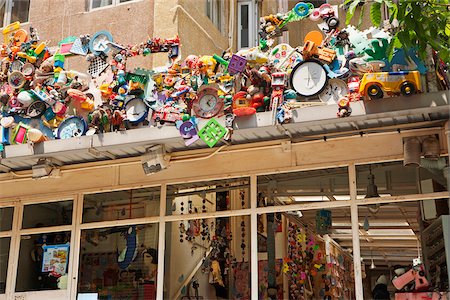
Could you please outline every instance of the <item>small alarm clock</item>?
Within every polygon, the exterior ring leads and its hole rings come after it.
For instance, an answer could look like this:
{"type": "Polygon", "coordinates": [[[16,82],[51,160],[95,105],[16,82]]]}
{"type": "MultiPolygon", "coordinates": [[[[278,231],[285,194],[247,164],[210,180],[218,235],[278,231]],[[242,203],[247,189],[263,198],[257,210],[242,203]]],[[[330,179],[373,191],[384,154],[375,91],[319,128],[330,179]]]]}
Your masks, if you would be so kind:
{"type": "Polygon", "coordinates": [[[193,103],[192,108],[196,116],[201,118],[208,119],[213,117],[219,114],[223,109],[224,103],[223,99],[218,96],[218,88],[214,86],[203,86],[198,92],[197,99],[193,103]]]}
{"type": "Polygon", "coordinates": [[[136,98],[134,98],[126,102],[125,107],[126,116],[130,123],[135,124],[139,123],[143,121],[144,121],[148,114],[149,109],[142,99],[136,98]]]}
{"type": "Polygon", "coordinates": [[[84,135],[86,132],[88,127],[86,122],[84,119],[77,116],[72,116],[62,121],[57,130],[57,138],[61,139],[65,139],[74,137],[78,137],[84,135]]]}

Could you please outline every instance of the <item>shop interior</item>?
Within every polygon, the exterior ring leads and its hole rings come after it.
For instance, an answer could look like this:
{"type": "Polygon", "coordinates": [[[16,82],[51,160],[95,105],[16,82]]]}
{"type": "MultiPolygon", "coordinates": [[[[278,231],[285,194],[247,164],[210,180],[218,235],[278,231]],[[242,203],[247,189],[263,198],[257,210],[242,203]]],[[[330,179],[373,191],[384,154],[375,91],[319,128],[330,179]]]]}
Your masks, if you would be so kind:
{"type": "MultiPolygon", "coordinates": [[[[420,167],[405,166],[405,161],[389,161],[355,166],[353,176],[348,166],[261,175],[256,176],[256,233],[251,230],[251,179],[247,177],[184,183],[168,185],[163,194],[161,186],[85,194],[78,215],[74,212],[74,200],[24,204],[17,275],[15,290],[19,292],[68,289],[68,278],[73,242],[73,220],[80,224],[76,290],[81,299],[89,299],[90,294],[99,299],[156,299],[158,264],[164,258],[163,294],[168,299],[250,299],[251,293],[252,237],[256,235],[258,292],[259,299],[351,299],[355,297],[354,236],[351,208],[348,203],[353,192],[359,202],[356,235],[359,240],[364,297],[370,300],[381,284],[391,299],[404,299],[410,293],[448,292],[448,210],[448,198],[421,200],[421,195],[448,191],[447,173],[448,157],[437,160],[425,160],[420,167]],[[164,254],[160,253],[160,211],[164,218],[164,254]],[[352,176],[357,180],[352,191],[350,183],[352,176]],[[162,209],[161,194],[167,197],[162,209]]],[[[0,266],[8,265],[10,237],[0,237],[0,266]]],[[[13,208],[1,208],[1,232],[11,230],[13,208]]],[[[0,267],[0,290],[6,288],[6,267],[0,267]]]]}

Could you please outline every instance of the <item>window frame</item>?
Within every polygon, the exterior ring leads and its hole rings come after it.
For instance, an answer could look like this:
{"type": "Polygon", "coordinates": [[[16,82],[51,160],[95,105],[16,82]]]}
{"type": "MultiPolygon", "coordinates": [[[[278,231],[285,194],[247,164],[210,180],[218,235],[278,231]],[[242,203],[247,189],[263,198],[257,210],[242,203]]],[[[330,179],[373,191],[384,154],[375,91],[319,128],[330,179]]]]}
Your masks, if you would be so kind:
{"type": "MultiPolygon", "coordinates": [[[[14,0],[5,0],[5,12],[3,18],[3,22],[4,23],[0,24],[2,28],[12,23],[11,16],[12,18],[12,14],[13,4],[14,0]]],[[[21,25],[28,24],[26,23],[30,22],[30,7],[28,10],[28,16],[26,21],[25,22],[21,22],[21,25]]],[[[29,6],[31,6],[31,0],[25,0],[29,2],[29,6]]]]}
{"type": "Polygon", "coordinates": [[[237,15],[237,38],[238,38],[237,42],[238,50],[251,48],[257,46],[257,28],[259,28],[257,21],[259,20],[258,15],[258,8],[253,1],[249,0],[245,1],[238,1],[237,6],[238,4],[237,15]],[[241,42],[242,34],[241,24],[242,12],[242,7],[246,5],[248,6],[248,47],[243,47],[241,42]]]}
{"type": "Polygon", "coordinates": [[[90,12],[115,7],[122,5],[139,2],[144,1],[142,0],[131,0],[124,2],[119,2],[122,0],[110,0],[113,2],[110,4],[93,8],[93,1],[95,0],[89,0],[88,5],[88,12],[90,12]]]}

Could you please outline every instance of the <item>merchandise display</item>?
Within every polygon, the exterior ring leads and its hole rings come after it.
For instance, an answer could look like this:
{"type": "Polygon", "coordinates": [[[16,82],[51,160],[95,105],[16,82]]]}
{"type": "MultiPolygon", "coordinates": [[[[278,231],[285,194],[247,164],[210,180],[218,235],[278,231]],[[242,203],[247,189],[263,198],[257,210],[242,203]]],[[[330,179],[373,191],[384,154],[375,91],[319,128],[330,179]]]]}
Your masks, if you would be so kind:
{"type": "Polygon", "coordinates": [[[351,116],[351,103],[399,95],[407,96],[422,92],[421,75],[427,70],[412,49],[407,55],[413,59],[407,61],[404,49],[395,49],[392,61],[386,54],[390,32],[372,28],[363,32],[351,26],[341,29],[337,7],[326,4],[316,8],[310,3],[298,2],[291,11],[260,17],[260,45],[254,48],[241,50],[236,53],[227,52],[200,56],[191,54],[183,59],[179,54],[180,38],[151,38],[139,44],[125,46],[114,41],[113,33],[104,30],[79,36],[65,37],[55,48],[40,40],[36,28],[24,29],[18,21],[3,29],[1,84],[1,115],[3,119],[13,118],[14,122],[2,122],[2,144],[38,143],[45,140],[69,138],[146,126],[177,126],[187,146],[202,140],[211,148],[220,141],[231,142],[235,119],[271,110],[274,124],[291,122],[294,104],[318,99],[328,105],[336,105],[338,118],[351,116]],[[288,29],[289,23],[305,20],[316,21],[320,30],[310,32],[305,36],[303,45],[276,44],[274,39],[288,29]],[[139,68],[127,70],[127,59],[140,55],[145,56],[166,51],[170,62],[165,66],[150,70],[139,68]],[[67,69],[67,63],[73,56],[85,56],[90,66],[83,72],[67,69]],[[196,119],[211,119],[203,128],[196,128],[202,123],[196,119]],[[225,118],[225,126],[213,118],[225,118]]]}

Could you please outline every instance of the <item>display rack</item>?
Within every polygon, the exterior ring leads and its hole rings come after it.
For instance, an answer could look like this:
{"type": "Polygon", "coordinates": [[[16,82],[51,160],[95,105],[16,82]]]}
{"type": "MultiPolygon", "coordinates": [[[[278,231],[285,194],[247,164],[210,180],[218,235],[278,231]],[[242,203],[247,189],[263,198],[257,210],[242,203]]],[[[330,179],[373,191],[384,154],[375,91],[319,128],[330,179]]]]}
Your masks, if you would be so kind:
{"type": "Polygon", "coordinates": [[[449,291],[450,273],[450,215],[442,215],[423,231],[422,237],[424,246],[423,249],[424,260],[429,276],[430,283],[441,291],[449,291]]]}

